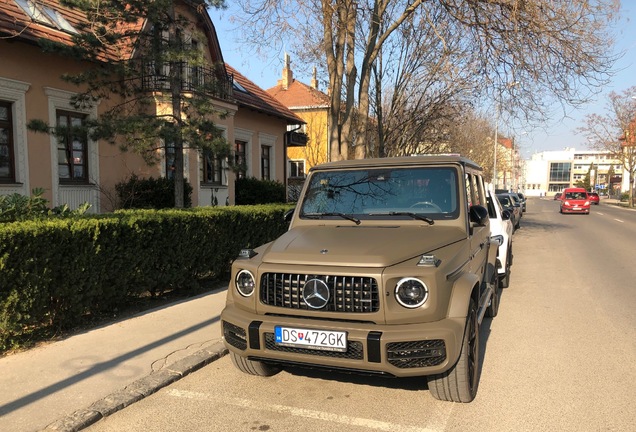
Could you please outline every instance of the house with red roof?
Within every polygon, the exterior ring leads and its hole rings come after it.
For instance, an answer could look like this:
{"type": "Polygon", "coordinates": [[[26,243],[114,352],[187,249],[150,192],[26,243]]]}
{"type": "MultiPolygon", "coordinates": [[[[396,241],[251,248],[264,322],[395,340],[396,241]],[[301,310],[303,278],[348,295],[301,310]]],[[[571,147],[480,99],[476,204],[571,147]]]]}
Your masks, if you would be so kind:
{"type": "Polygon", "coordinates": [[[267,89],[267,93],[301,118],[305,123],[300,130],[306,134],[307,138],[306,145],[293,146],[294,142],[287,147],[288,167],[288,183],[292,190],[294,185],[302,184],[305,174],[312,166],[329,161],[328,112],[330,104],[330,97],[318,89],[315,67],[310,84],[306,84],[294,79],[289,55],[285,53],[285,60],[281,78],[274,87],[267,89]]]}
{"type": "MultiPolygon", "coordinates": [[[[35,133],[26,128],[31,119],[44,119],[52,127],[62,124],[79,124],[106,111],[116,100],[101,100],[89,107],[76,107],[70,100],[78,91],[77,87],[61,78],[63,74],[77,74],[95,66],[58,54],[44,52],[38,42],[42,39],[73,45],[72,37],[87,19],[82,13],[62,6],[58,0],[3,0],[0,4],[0,195],[16,193],[28,196],[34,188],[45,188],[45,197],[52,206],[67,204],[73,209],[88,201],[93,212],[109,212],[118,207],[114,186],[134,175],[142,178],[170,176],[172,156],[162,150],[157,153],[158,163],[148,165],[140,155],[122,151],[119,146],[106,142],[74,137],[61,143],[52,135],[35,133]]],[[[184,175],[193,187],[192,206],[234,205],[234,181],[237,175],[287,182],[286,145],[294,142],[291,130],[300,128],[305,122],[301,117],[224,62],[214,24],[200,1],[175,0],[175,8],[190,21],[189,43],[196,44],[207,64],[205,69],[221,83],[220,90],[205,96],[212,100],[216,109],[225,115],[212,114],[212,119],[232,148],[232,162],[240,162],[241,170],[231,170],[227,161],[205,154],[197,148],[184,148],[184,175]]],[[[117,60],[129,59],[134,54],[124,40],[106,54],[117,60]]],[[[149,76],[149,82],[157,84],[159,76],[149,76]]],[[[157,111],[170,105],[157,102],[157,111]]],[[[161,88],[152,88],[157,95],[161,97],[161,88]]]]}

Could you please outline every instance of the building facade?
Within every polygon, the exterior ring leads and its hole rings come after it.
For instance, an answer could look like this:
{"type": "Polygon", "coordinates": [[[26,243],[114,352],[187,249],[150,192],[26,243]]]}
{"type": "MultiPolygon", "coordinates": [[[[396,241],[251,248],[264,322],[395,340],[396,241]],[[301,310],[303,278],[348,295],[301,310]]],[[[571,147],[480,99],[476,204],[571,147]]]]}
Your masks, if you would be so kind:
{"type": "Polygon", "coordinates": [[[568,187],[572,187],[578,182],[582,182],[589,178],[590,187],[602,193],[615,194],[628,189],[629,185],[622,166],[620,162],[612,158],[609,152],[589,150],[577,150],[573,148],[567,148],[561,151],[547,151],[533,154],[531,159],[524,162],[525,192],[527,196],[552,196],[568,187]]]}
{"type": "MultiPolygon", "coordinates": [[[[57,0],[8,0],[0,3],[0,194],[30,195],[33,189],[42,188],[51,207],[66,204],[72,209],[86,202],[92,205],[90,211],[96,213],[112,211],[118,207],[115,186],[134,175],[142,178],[170,177],[174,166],[174,156],[161,147],[157,151],[157,163],[149,164],[138,154],[121,150],[120,146],[104,141],[93,141],[87,136],[69,136],[61,141],[53,135],[37,133],[27,129],[27,123],[33,119],[41,119],[51,127],[69,125],[69,130],[91,118],[97,118],[119,101],[114,98],[100,100],[88,107],[78,107],[72,103],[72,96],[82,89],[61,78],[63,74],[78,74],[95,67],[94,63],[77,61],[59,54],[45,53],[39,43],[41,38],[72,46],[72,37],[86,20],[86,16],[75,10],[63,7],[57,0]]],[[[219,91],[208,95],[216,110],[212,119],[230,145],[233,160],[215,158],[196,148],[183,148],[184,176],[193,187],[192,206],[229,205],[234,204],[234,179],[239,175],[285,182],[287,127],[298,127],[304,123],[302,119],[224,62],[214,25],[205,9],[196,2],[175,0],[175,7],[181,17],[187,17],[189,24],[182,33],[185,42],[197,47],[206,62],[205,66],[184,66],[182,90],[195,78],[200,79],[210,70],[219,81],[219,91]],[[240,162],[241,170],[232,170],[229,162],[240,162]]],[[[165,66],[155,65],[149,73],[149,83],[160,84],[158,88],[148,88],[155,96],[156,104],[150,110],[171,115],[171,103],[165,96],[165,66]]],[[[153,28],[147,23],[140,23],[143,27],[153,28]]]]}
{"type": "Polygon", "coordinates": [[[281,78],[274,87],[267,89],[268,93],[279,102],[297,115],[306,123],[298,130],[307,136],[306,145],[296,146],[291,145],[287,147],[288,165],[288,182],[292,190],[301,186],[306,174],[311,167],[329,161],[330,156],[328,142],[328,111],[330,104],[330,97],[318,89],[318,84],[315,67],[313,77],[309,85],[294,79],[289,55],[285,53],[284,65],[281,78]]]}

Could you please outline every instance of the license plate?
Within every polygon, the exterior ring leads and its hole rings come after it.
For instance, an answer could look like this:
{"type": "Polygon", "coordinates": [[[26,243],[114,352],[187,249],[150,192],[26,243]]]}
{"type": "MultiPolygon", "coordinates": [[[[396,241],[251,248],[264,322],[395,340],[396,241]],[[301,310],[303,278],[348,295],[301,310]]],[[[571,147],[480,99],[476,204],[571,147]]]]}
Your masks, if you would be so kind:
{"type": "Polygon", "coordinates": [[[347,345],[346,332],[309,329],[295,328],[275,326],[275,341],[278,345],[292,347],[304,348],[318,350],[344,352],[347,350],[347,345]]]}

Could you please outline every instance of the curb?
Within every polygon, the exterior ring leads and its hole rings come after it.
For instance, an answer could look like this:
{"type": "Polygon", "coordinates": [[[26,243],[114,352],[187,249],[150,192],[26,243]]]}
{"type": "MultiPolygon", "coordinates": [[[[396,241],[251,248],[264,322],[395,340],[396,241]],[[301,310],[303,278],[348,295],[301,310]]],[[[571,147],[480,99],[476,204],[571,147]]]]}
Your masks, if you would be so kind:
{"type": "Polygon", "coordinates": [[[109,395],[86,408],[78,410],[71,414],[55,421],[41,431],[52,431],[75,432],[88,427],[101,419],[118,411],[142,399],[175,382],[193,372],[226,355],[228,351],[222,342],[218,342],[210,347],[196,352],[178,361],[166,368],[151,374],[132,383],[124,388],[109,395]]]}

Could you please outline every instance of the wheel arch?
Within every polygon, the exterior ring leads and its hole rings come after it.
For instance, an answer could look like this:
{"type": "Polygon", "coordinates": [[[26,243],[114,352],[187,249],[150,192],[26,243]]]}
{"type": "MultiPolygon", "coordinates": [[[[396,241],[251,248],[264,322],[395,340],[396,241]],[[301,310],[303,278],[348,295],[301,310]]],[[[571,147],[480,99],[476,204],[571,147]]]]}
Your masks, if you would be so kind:
{"type": "Polygon", "coordinates": [[[481,281],[477,275],[468,273],[461,276],[454,284],[449,307],[448,318],[466,318],[467,316],[470,299],[474,299],[476,304],[479,305],[479,285],[481,281]]]}

